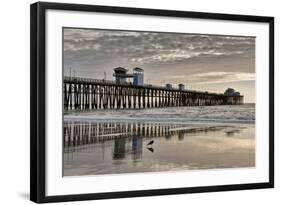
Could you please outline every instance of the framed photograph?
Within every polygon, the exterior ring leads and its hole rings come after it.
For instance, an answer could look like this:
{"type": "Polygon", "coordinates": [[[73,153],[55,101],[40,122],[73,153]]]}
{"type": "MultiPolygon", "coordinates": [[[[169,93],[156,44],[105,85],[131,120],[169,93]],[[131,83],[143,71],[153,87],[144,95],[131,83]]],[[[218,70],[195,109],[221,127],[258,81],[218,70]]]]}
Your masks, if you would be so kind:
{"type": "Polygon", "coordinates": [[[39,2],[31,5],[31,138],[30,199],[35,202],[53,202],[192,193],[267,188],[274,188],[274,17],[221,14],[166,10],[39,2]]]}

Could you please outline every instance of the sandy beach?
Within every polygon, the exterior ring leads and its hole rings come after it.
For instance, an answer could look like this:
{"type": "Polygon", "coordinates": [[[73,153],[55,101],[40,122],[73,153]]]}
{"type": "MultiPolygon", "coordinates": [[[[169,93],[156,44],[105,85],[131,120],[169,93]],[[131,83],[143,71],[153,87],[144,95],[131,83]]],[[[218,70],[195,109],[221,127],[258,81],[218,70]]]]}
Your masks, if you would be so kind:
{"type": "Polygon", "coordinates": [[[254,106],[248,105],[238,107],[224,106],[177,108],[142,110],[138,111],[126,110],[110,111],[101,113],[97,112],[92,113],[88,112],[76,113],[69,115],[65,115],[64,125],[65,129],[64,144],[64,176],[133,173],[163,171],[196,170],[236,168],[255,167],[255,141],[254,106]],[[153,145],[146,145],[153,140],[153,145]]]}

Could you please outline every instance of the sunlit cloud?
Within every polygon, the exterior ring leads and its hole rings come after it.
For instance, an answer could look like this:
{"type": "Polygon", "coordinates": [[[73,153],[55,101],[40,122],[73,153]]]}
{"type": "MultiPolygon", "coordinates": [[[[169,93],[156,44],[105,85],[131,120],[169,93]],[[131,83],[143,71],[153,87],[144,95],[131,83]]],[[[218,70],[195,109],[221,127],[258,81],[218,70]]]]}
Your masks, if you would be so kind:
{"type": "Polygon", "coordinates": [[[206,73],[201,73],[189,75],[171,75],[169,78],[173,81],[181,81],[184,79],[190,83],[194,84],[198,84],[223,83],[229,82],[246,81],[254,81],[255,79],[255,73],[251,73],[231,72],[208,72],[206,73]]]}
{"type": "Polygon", "coordinates": [[[211,83],[223,83],[227,82],[246,81],[251,81],[255,80],[255,73],[248,73],[230,72],[209,72],[207,73],[195,74],[190,76],[190,78],[191,82],[196,84],[211,83]]]}

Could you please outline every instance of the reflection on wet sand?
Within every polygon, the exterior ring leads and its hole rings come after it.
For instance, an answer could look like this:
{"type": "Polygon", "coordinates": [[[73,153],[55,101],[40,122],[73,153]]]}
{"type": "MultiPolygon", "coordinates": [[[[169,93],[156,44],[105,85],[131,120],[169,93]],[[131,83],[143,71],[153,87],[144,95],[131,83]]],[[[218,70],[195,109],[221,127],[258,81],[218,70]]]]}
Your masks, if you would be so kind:
{"type": "Polygon", "coordinates": [[[64,175],[68,176],[73,175],[100,174],[157,171],[163,171],[193,169],[221,168],[240,167],[249,167],[255,165],[254,130],[254,126],[248,126],[204,125],[170,124],[158,123],[122,122],[99,122],[69,121],[64,123],[64,175]],[[149,146],[149,142],[152,142],[149,146]]]}

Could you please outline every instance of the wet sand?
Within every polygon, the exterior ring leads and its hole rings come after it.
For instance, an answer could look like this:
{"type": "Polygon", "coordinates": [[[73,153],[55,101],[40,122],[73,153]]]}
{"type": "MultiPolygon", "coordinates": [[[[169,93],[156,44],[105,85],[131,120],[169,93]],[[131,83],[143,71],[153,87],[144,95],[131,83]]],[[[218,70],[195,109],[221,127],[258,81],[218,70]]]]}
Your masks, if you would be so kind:
{"type": "Polygon", "coordinates": [[[216,169],[254,167],[255,165],[255,124],[222,124],[198,123],[200,124],[188,123],[180,124],[144,122],[127,122],[105,121],[101,122],[81,121],[65,121],[64,132],[64,159],[63,170],[64,176],[96,175],[99,174],[112,174],[150,172],[186,170],[216,169]],[[146,145],[153,140],[153,145],[146,145]]]}

